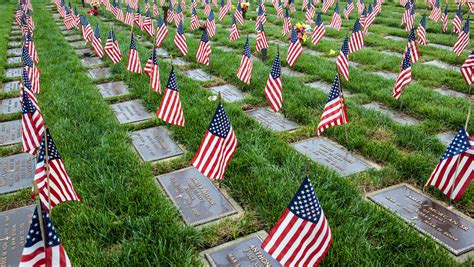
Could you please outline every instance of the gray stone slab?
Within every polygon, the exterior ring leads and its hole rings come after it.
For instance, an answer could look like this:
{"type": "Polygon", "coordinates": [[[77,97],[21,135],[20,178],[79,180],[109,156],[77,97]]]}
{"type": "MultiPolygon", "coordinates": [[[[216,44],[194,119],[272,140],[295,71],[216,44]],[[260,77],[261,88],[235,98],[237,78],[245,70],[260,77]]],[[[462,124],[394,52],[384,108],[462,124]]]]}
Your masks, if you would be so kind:
{"type": "Polygon", "coordinates": [[[13,32],[12,30],[10,34],[13,35],[21,35],[21,31],[17,30],[13,30],[13,32]]]}
{"type": "Polygon", "coordinates": [[[8,82],[4,84],[3,83],[2,90],[5,94],[6,93],[14,91],[18,91],[20,90],[19,85],[19,81],[10,81],[12,82],[8,82]]]}
{"type": "Polygon", "coordinates": [[[247,114],[259,122],[264,126],[276,132],[289,131],[297,129],[299,126],[295,123],[285,118],[282,114],[273,112],[273,111],[266,108],[259,108],[252,110],[246,111],[247,114]]]}
{"type": "Polygon", "coordinates": [[[388,36],[384,36],[384,39],[386,39],[394,41],[407,41],[407,38],[404,38],[396,36],[386,35],[388,36]]]}
{"type": "Polygon", "coordinates": [[[113,104],[112,103],[111,107],[115,114],[118,120],[121,124],[137,122],[147,120],[151,118],[151,116],[145,109],[139,100],[133,100],[129,101],[119,103],[113,104]]]}
{"type": "Polygon", "coordinates": [[[22,132],[22,127],[21,120],[14,120],[16,121],[12,121],[0,122],[0,146],[10,145],[15,144],[21,142],[22,132]]]}
{"type": "Polygon", "coordinates": [[[436,48],[445,50],[450,51],[452,51],[452,47],[438,44],[434,43],[428,43],[427,46],[435,47],[436,48]]]}
{"type": "Polygon", "coordinates": [[[316,82],[307,83],[306,85],[311,87],[322,91],[329,94],[332,88],[332,85],[328,83],[320,81],[314,81],[316,82]]]}
{"type": "Polygon", "coordinates": [[[235,102],[243,100],[245,96],[238,88],[234,86],[229,84],[224,84],[226,85],[222,85],[208,88],[216,95],[220,92],[223,98],[226,102],[235,102]]]}
{"type": "Polygon", "coordinates": [[[8,44],[9,47],[21,47],[22,45],[22,43],[18,41],[9,41],[8,44]]]}
{"type": "Polygon", "coordinates": [[[157,161],[172,158],[180,156],[184,153],[177,143],[170,137],[169,133],[166,128],[161,126],[162,127],[155,127],[141,130],[133,132],[130,135],[133,144],[135,148],[143,160],[147,162],[157,161]]]}
{"type": "Polygon", "coordinates": [[[447,249],[457,257],[468,252],[474,250],[474,221],[470,218],[462,213],[451,208],[448,208],[446,204],[437,201],[408,184],[402,183],[370,194],[368,198],[386,209],[415,228],[422,233],[430,237],[436,242],[447,249]]]}
{"type": "Polygon", "coordinates": [[[193,69],[191,70],[185,71],[184,74],[188,77],[194,80],[201,82],[205,82],[213,80],[213,77],[205,72],[201,69],[193,69]]]}
{"type": "Polygon", "coordinates": [[[61,16],[57,13],[53,13],[52,16],[54,19],[61,19],[61,16]]]}
{"type": "Polygon", "coordinates": [[[293,77],[300,77],[304,76],[304,74],[290,69],[291,68],[283,67],[281,69],[281,73],[286,76],[293,77]]]}
{"type": "Polygon", "coordinates": [[[22,54],[22,49],[20,48],[11,48],[13,49],[8,49],[7,51],[7,55],[12,56],[21,56],[22,54]]]}
{"type": "Polygon", "coordinates": [[[165,58],[169,57],[169,55],[168,51],[162,48],[157,48],[156,51],[157,56],[165,58]]]}
{"type": "Polygon", "coordinates": [[[99,92],[104,98],[120,96],[126,95],[129,93],[128,86],[122,81],[114,81],[116,82],[111,82],[99,84],[95,85],[99,88],[99,92]]]}
{"type": "MultiPolygon", "coordinates": [[[[12,30],[15,30],[16,31],[20,30],[19,26],[17,26],[16,24],[14,26],[12,26],[12,30]]],[[[15,22],[16,23],[16,22],[15,22]]]]}
{"type": "Polygon", "coordinates": [[[71,30],[62,30],[61,32],[64,36],[68,36],[76,34],[76,32],[71,30]]]}
{"type": "Polygon", "coordinates": [[[58,27],[60,28],[58,29],[63,30],[69,30],[63,25],[58,27]]]}
{"type": "Polygon", "coordinates": [[[112,74],[109,68],[100,68],[96,69],[90,69],[89,68],[88,73],[90,77],[91,78],[95,80],[99,79],[103,79],[112,77],[112,74]]]}
{"type": "Polygon", "coordinates": [[[457,91],[456,91],[444,88],[437,88],[433,90],[445,96],[455,97],[460,98],[466,98],[467,100],[468,95],[457,91]]]}
{"type": "Polygon", "coordinates": [[[304,53],[314,56],[323,56],[324,54],[324,53],[310,49],[305,49],[303,53],[304,53]]]}
{"type": "Polygon", "coordinates": [[[152,48],[153,47],[153,43],[147,40],[143,41],[142,40],[142,44],[145,48],[146,47],[152,48]]]}
{"type": "Polygon", "coordinates": [[[94,55],[95,55],[93,51],[89,48],[82,48],[80,49],[76,49],[75,52],[77,54],[80,56],[85,57],[90,57],[94,55]]]}
{"type": "Polygon", "coordinates": [[[183,66],[189,64],[181,58],[180,57],[176,57],[172,59],[171,58],[167,58],[163,59],[163,61],[171,63],[177,66],[183,66]]]}
{"type": "Polygon", "coordinates": [[[386,115],[391,118],[396,122],[403,125],[413,125],[418,123],[419,121],[416,119],[408,116],[402,113],[389,109],[378,103],[374,102],[363,105],[363,106],[368,109],[372,110],[377,111],[386,115]]]}
{"type": "Polygon", "coordinates": [[[233,241],[231,241],[199,253],[203,256],[210,266],[281,266],[281,264],[271,257],[268,253],[261,249],[261,245],[268,233],[261,231],[233,241]]]}
{"type": "Polygon", "coordinates": [[[17,78],[21,77],[21,75],[22,69],[20,68],[9,68],[5,70],[5,77],[10,78],[17,78]]]}
{"type": "Polygon", "coordinates": [[[9,267],[19,265],[24,245],[31,222],[35,205],[28,206],[6,211],[0,213],[0,235],[0,247],[2,248],[2,252],[0,259],[1,266],[9,267]]]}
{"type": "Polygon", "coordinates": [[[76,34],[72,34],[74,35],[71,35],[64,37],[67,41],[75,41],[80,40],[82,39],[82,35],[76,34]]]}
{"type": "Polygon", "coordinates": [[[14,64],[21,64],[22,60],[22,58],[20,57],[10,57],[8,58],[7,59],[7,64],[13,65],[14,64]]]}
{"type": "Polygon", "coordinates": [[[373,167],[371,164],[353,154],[343,147],[335,144],[323,138],[313,138],[291,144],[296,150],[318,163],[332,169],[342,176],[346,176],[364,171],[373,167]]]}
{"type": "Polygon", "coordinates": [[[10,114],[17,113],[21,111],[20,98],[21,97],[18,97],[14,98],[10,98],[4,99],[0,101],[0,108],[1,112],[0,114],[10,114]]]}
{"type": "Polygon", "coordinates": [[[156,178],[158,182],[181,213],[182,217],[186,224],[195,226],[207,223],[228,216],[233,215],[238,213],[237,208],[233,206],[233,201],[226,198],[216,186],[212,183],[210,179],[204,176],[193,167],[190,167],[170,173],[158,176],[156,178]]]}
{"type": "Polygon", "coordinates": [[[453,71],[459,72],[460,68],[456,66],[452,65],[449,64],[438,60],[434,60],[426,62],[425,62],[422,64],[434,66],[440,68],[453,71]]]}
{"type": "Polygon", "coordinates": [[[235,52],[237,51],[229,47],[218,46],[216,47],[215,48],[224,52],[235,52]]]}
{"type": "MultiPolygon", "coordinates": [[[[348,64],[349,62],[349,66],[354,67],[354,68],[359,66],[362,65],[358,63],[353,61],[349,61],[348,64]]],[[[336,58],[334,57],[330,57],[332,58],[326,58],[329,60],[333,62],[336,62],[336,58]]]]}
{"type": "Polygon", "coordinates": [[[9,35],[8,38],[8,40],[21,40],[22,36],[20,35],[9,35]]]}
{"type": "Polygon", "coordinates": [[[268,43],[271,44],[272,44],[283,47],[287,47],[288,45],[288,44],[278,40],[269,40],[268,43]]]}
{"type": "Polygon", "coordinates": [[[104,64],[104,62],[98,57],[85,57],[80,60],[82,65],[87,68],[95,68],[100,66],[104,64]]]}
{"type": "Polygon", "coordinates": [[[0,194],[8,193],[16,191],[25,188],[31,187],[35,171],[35,162],[34,157],[27,153],[23,153],[5,157],[1,157],[0,160],[1,175],[0,176],[0,194]]]}
{"type": "Polygon", "coordinates": [[[380,51],[381,53],[385,55],[397,57],[401,59],[403,55],[401,53],[390,51],[380,51]]]}
{"type": "Polygon", "coordinates": [[[255,35],[257,34],[251,33],[247,35],[244,35],[246,34],[241,34],[241,38],[244,38],[245,40],[246,36],[248,36],[250,38],[256,39],[257,36],[255,35]]]}
{"type": "Polygon", "coordinates": [[[374,71],[376,72],[372,72],[372,73],[377,75],[385,79],[392,80],[396,80],[398,76],[398,74],[386,72],[384,71],[374,71]]]}
{"type": "Polygon", "coordinates": [[[443,132],[436,135],[441,142],[447,147],[452,141],[456,135],[456,133],[451,131],[447,132],[443,132]]]}
{"type": "Polygon", "coordinates": [[[86,42],[82,40],[78,41],[68,43],[73,47],[76,48],[81,48],[86,46],[86,42]]]}

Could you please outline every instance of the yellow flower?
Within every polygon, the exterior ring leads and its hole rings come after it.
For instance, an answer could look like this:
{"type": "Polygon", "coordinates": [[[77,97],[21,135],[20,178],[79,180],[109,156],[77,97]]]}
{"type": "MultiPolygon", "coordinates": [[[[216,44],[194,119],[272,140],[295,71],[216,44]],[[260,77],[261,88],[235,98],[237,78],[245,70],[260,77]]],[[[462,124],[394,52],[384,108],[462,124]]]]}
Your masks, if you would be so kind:
{"type": "Polygon", "coordinates": [[[333,55],[336,54],[336,50],[335,52],[332,48],[331,50],[330,48],[329,55],[333,55]]]}
{"type": "Polygon", "coordinates": [[[303,34],[302,40],[304,41],[302,42],[306,42],[307,36],[306,34],[303,34]]]}

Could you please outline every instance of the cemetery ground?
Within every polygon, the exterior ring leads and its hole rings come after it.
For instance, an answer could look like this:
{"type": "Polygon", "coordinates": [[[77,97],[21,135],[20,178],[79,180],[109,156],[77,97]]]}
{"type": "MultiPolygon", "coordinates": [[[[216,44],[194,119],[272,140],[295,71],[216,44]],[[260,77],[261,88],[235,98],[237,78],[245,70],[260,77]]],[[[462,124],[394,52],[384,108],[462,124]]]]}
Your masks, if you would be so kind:
{"type": "MultiPolygon", "coordinates": [[[[201,31],[190,32],[188,15],[185,24],[189,54],[183,58],[173,43],[175,28],[172,24],[162,48],[169,54],[159,58],[161,85],[166,85],[172,62],[180,58],[187,64],[175,66],[186,123],[184,127],[169,126],[155,116],[137,123],[119,124],[110,105],[138,99],[149,113],[155,113],[161,99],[160,95],[154,93],[148,98],[148,77],[127,72],[126,65],[130,39],[130,28],[116,21],[109,12],[88,19],[94,28],[98,22],[103,42],[112,24],[124,58],[115,66],[105,57],[100,65],[111,69],[111,76],[93,79],[88,74],[88,68],[81,64],[81,57],[64,37],[81,32],[74,29],[64,35],[55,22],[47,0],[34,0],[35,42],[40,61],[42,91],[38,98],[45,119],[82,202],[66,202],[53,209],[53,220],[72,263],[79,266],[135,265],[200,265],[199,252],[215,246],[261,230],[269,231],[284,210],[306,173],[311,178],[333,234],[333,243],[321,265],[412,265],[473,266],[473,257],[461,264],[447,250],[390,212],[367,199],[366,194],[404,181],[420,190],[447,146],[436,136],[441,133],[456,132],[464,124],[468,108],[467,89],[458,70],[446,69],[424,63],[435,60],[459,67],[467,56],[466,52],[458,58],[452,52],[433,46],[420,47],[421,63],[415,63],[412,70],[416,83],[409,86],[398,102],[391,95],[394,79],[387,79],[374,72],[398,73],[401,55],[404,49],[407,34],[399,25],[403,9],[393,3],[384,3],[380,13],[365,40],[366,47],[351,56],[350,83],[342,82],[350,122],[347,126],[348,139],[342,126],[324,131],[324,137],[365,159],[373,167],[361,172],[343,176],[332,169],[312,161],[292,147],[293,143],[315,137],[315,130],[327,98],[324,84],[331,84],[336,72],[334,60],[347,32],[351,31],[355,17],[353,13],[340,32],[327,28],[326,38],[315,46],[304,42],[305,52],[293,69],[298,75],[283,75],[283,116],[298,125],[296,130],[275,132],[248,116],[248,111],[268,106],[263,93],[267,77],[278,46],[270,44],[267,62],[255,58],[251,85],[243,85],[236,76],[246,35],[251,38],[251,49],[256,58],[254,32],[255,4],[250,7],[245,25],[240,28],[242,39],[229,44],[230,15],[217,24],[217,34],[211,40],[212,51],[210,67],[194,63],[201,31]],[[242,216],[223,219],[216,223],[198,227],[186,226],[176,208],[156,182],[156,176],[188,167],[218,103],[209,99],[213,93],[209,88],[229,83],[245,94],[245,98],[235,102],[223,101],[240,145],[228,167],[222,187],[245,211],[242,216]],[[165,127],[184,150],[183,156],[164,161],[143,162],[133,146],[129,134],[134,131],[161,126],[165,127]],[[104,99],[95,85],[109,81],[123,81],[128,87],[128,94],[104,99]],[[194,69],[201,69],[212,76],[211,80],[202,82],[191,79],[185,72],[194,69]],[[385,114],[372,107],[384,107],[385,114]],[[309,85],[318,81],[316,88],[309,85]],[[312,162],[305,173],[307,162],[312,162]]],[[[14,39],[9,25],[13,25],[16,0],[0,3],[0,71],[3,85],[15,79],[6,77],[5,70],[21,66],[7,63],[9,42],[14,39]]],[[[281,21],[276,20],[271,4],[267,3],[268,14],[265,29],[268,39],[281,42],[282,66],[286,67],[286,39],[281,36],[281,21]]],[[[13,193],[0,195],[0,212],[31,204],[30,187],[13,193]]],[[[455,34],[441,34],[441,25],[427,20],[427,39],[433,44],[452,46],[456,39],[455,34]]],[[[455,208],[472,218],[474,214],[474,186],[471,185],[459,203],[453,203],[455,208]]],[[[143,66],[151,51],[145,42],[154,40],[136,29],[135,34],[141,36],[137,44],[143,66]]],[[[1,157],[18,154],[22,147],[18,144],[0,148],[1,157]]],[[[448,199],[433,187],[425,192],[433,198],[449,204],[448,199]]],[[[0,115],[1,122],[20,119],[20,113],[0,115]]],[[[18,91],[0,93],[0,99],[16,98],[18,91]]],[[[292,22],[304,21],[304,12],[292,13],[292,22]]],[[[82,15],[86,12],[77,1],[72,1],[82,15]]],[[[426,5],[419,3],[418,14],[426,9],[426,5]]],[[[324,23],[329,24],[329,13],[323,16],[324,23]]],[[[473,133],[474,128],[471,123],[466,131],[473,133]]],[[[201,19],[205,16],[200,8],[197,13],[201,19]]],[[[341,11],[345,3],[339,4],[341,11]]]]}

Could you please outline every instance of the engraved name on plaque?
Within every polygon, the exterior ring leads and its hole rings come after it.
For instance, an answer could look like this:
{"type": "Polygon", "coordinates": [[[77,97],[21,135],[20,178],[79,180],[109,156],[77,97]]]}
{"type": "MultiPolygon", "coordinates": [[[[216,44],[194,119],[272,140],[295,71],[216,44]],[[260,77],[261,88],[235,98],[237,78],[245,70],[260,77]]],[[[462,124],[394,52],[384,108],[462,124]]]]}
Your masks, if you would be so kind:
{"type": "Polygon", "coordinates": [[[215,94],[221,93],[223,98],[226,102],[234,102],[239,101],[245,98],[245,95],[234,86],[229,84],[224,84],[226,85],[221,85],[208,88],[215,94]]]}
{"type": "Polygon", "coordinates": [[[213,78],[212,76],[206,73],[201,69],[193,69],[185,72],[184,73],[184,74],[192,79],[197,81],[204,82],[212,80],[213,78]]]}
{"type": "Polygon", "coordinates": [[[17,113],[21,111],[20,98],[21,97],[16,97],[18,98],[12,98],[4,99],[0,101],[0,110],[1,114],[10,114],[17,113]]]}
{"type": "Polygon", "coordinates": [[[105,98],[109,97],[113,97],[125,95],[129,93],[129,91],[127,85],[122,81],[115,81],[113,82],[103,83],[95,85],[99,88],[99,93],[105,98]]]}
{"type": "Polygon", "coordinates": [[[20,143],[22,134],[21,129],[21,120],[16,120],[14,121],[0,122],[0,146],[11,145],[11,144],[20,143]]]}
{"type": "Polygon", "coordinates": [[[35,168],[35,163],[34,159],[32,155],[25,153],[4,157],[0,157],[0,166],[1,170],[0,177],[0,194],[13,192],[14,191],[32,186],[35,168]]]}
{"type": "Polygon", "coordinates": [[[178,156],[183,154],[182,150],[173,140],[169,135],[165,127],[155,127],[153,128],[149,128],[133,132],[130,135],[134,146],[140,155],[143,160],[148,162],[166,159],[178,156]]]}
{"type": "Polygon", "coordinates": [[[289,131],[294,130],[299,127],[296,123],[290,121],[284,117],[280,113],[276,113],[266,108],[259,108],[254,110],[246,111],[247,114],[259,122],[266,127],[276,132],[289,131]]]}
{"type": "Polygon", "coordinates": [[[118,120],[122,124],[136,122],[146,120],[151,118],[150,114],[148,113],[142,105],[139,100],[133,100],[110,105],[115,114],[118,120]]]}

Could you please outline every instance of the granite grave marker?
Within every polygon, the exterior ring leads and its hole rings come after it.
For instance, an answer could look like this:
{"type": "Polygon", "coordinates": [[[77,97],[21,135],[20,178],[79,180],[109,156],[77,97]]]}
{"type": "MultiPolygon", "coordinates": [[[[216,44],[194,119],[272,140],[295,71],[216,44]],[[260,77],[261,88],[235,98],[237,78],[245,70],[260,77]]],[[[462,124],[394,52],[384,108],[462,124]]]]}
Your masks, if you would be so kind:
{"type": "Polygon", "coordinates": [[[121,124],[137,122],[149,119],[152,117],[145,109],[142,105],[139,100],[132,100],[130,101],[122,102],[120,103],[112,104],[111,107],[115,114],[118,120],[121,124]]]}
{"type": "Polygon", "coordinates": [[[26,153],[17,154],[10,156],[4,157],[0,157],[0,166],[1,170],[0,183],[0,194],[8,193],[24,188],[31,187],[34,176],[35,168],[36,167],[34,157],[26,153]]]}
{"type": "Polygon", "coordinates": [[[183,150],[174,141],[169,135],[165,127],[159,127],[149,128],[133,132],[130,135],[134,146],[140,155],[143,160],[149,162],[171,158],[179,156],[183,154],[183,150]]]}
{"type": "Polygon", "coordinates": [[[21,120],[14,120],[16,121],[12,121],[0,122],[0,146],[2,146],[14,144],[18,143],[21,141],[22,133],[22,127],[21,120]]]}
{"type": "Polygon", "coordinates": [[[276,132],[289,131],[294,130],[299,127],[297,124],[285,118],[282,114],[273,112],[267,108],[259,108],[252,110],[246,111],[247,114],[259,122],[264,126],[271,129],[276,132]]]}

